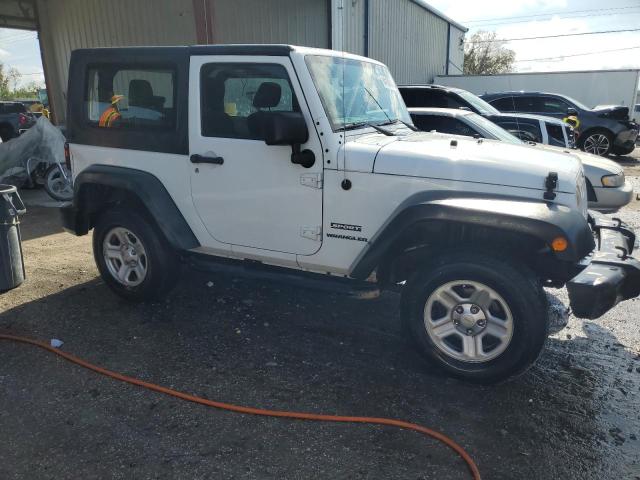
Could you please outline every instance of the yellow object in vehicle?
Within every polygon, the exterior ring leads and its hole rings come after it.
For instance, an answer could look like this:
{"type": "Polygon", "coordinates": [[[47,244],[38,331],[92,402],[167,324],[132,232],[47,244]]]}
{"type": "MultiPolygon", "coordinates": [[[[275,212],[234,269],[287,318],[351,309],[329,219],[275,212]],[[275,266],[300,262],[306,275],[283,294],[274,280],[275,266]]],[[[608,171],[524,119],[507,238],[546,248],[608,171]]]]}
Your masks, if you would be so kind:
{"type": "Polygon", "coordinates": [[[578,129],[580,122],[578,117],[574,115],[573,115],[563,118],[562,120],[567,123],[571,125],[574,129],[578,129]]]}

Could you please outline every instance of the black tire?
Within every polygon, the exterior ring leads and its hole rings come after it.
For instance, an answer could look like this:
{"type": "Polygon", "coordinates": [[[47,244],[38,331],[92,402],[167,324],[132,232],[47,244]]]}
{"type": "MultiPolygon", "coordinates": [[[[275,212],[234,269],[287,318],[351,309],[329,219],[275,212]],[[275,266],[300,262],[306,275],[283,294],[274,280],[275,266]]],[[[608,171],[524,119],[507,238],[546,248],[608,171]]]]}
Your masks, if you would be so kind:
{"type": "Polygon", "coordinates": [[[606,158],[612,151],[613,147],[613,136],[610,131],[603,129],[595,129],[587,132],[579,137],[579,148],[588,153],[592,153],[606,158]],[[599,150],[597,146],[599,141],[603,141],[602,136],[606,141],[608,146],[604,150],[599,150]],[[593,150],[591,146],[591,145],[593,145],[593,150]]]}
{"type": "MultiPolygon", "coordinates": [[[[45,173],[43,187],[49,196],[58,201],[71,201],[73,198],[73,189],[71,183],[64,181],[64,176],[62,176],[61,168],[66,168],[54,163],[53,165],[49,166],[45,173]],[[66,190],[62,190],[59,188],[55,188],[54,182],[57,182],[62,185],[68,186],[66,190]]],[[[64,172],[68,175],[72,174],[67,170],[64,172]]]]}
{"type": "Polygon", "coordinates": [[[119,208],[106,211],[98,219],[93,232],[93,251],[97,267],[105,283],[118,295],[130,301],[137,302],[157,300],[162,299],[173,288],[179,277],[180,267],[178,256],[170,247],[162,234],[146,216],[136,211],[130,211],[119,208]],[[146,275],[139,285],[129,286],[122,283],[111,273],[103,252],[103,247],[106,236],[116,228],[122,228],[134,234],[141,243],[145,252],[146,275]]]}
{"type": "MultiPolygon", "coordinates": [[[[545,293],[535,275],[525,266],[515,260],[511,262],[483,252],[469,251],[446,253],[425,264],[407,283],[402,295],[402,315],[406,330],[428,362],[451,375],[471,382],[488,384],[504,381],[522,373],[533,364],[541,353],[548,335],[548,306],[545,293]],[[503,298],[512,314],[512,332],[510,340],[505,343],[505,350],[495,358],[481,362],[463,361],[452,356],[436,345],[427,331],[424,312],[427,301],[438,288],[457,280],[477,282],[488,286],[503,298]]],[[[465,337],[456,332],[454,336],[465,337]]]]}

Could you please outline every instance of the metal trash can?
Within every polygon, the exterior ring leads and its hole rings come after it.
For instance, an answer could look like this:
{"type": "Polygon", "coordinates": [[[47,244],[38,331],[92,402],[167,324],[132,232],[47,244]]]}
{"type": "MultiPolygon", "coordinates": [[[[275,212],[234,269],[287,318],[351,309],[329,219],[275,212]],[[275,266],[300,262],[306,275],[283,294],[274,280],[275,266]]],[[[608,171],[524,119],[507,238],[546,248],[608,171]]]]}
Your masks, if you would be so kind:
{"type": "Polygon", "coordinates": [[[25,276],[24,265],[22,251],[19,216],[25,214],[26,210],[15,186],[0,184],[0,293],[15,288],[24,282],[25,276]]]}

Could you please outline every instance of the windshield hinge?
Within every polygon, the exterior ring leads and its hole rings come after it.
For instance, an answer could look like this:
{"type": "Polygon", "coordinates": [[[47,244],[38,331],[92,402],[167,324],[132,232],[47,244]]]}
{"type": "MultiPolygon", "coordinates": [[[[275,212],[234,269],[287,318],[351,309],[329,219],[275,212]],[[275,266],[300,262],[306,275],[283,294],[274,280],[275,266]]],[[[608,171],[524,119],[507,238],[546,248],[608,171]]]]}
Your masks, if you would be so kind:
{"type": "Polygon", "coordinates": [[[321,241],[322,230],[322,226],[302,226],[300,235],[304,238],[310,239],[316,241],[321,241]]]}
{"type": "Polygon", "coordinates": [[[321,189],[323,186],[323,182],[322,173],[319,172],[317,173],[302,174],[300,177],[300,181],[301,185],[313,188],[321,189]]]}

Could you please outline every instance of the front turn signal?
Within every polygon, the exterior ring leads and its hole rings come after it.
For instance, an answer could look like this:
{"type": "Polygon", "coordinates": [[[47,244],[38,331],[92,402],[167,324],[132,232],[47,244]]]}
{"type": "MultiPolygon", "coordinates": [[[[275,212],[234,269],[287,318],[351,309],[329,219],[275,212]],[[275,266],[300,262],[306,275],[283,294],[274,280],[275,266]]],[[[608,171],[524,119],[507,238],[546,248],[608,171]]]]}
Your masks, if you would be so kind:
{"type": "Polygon", "coordinates": [[[553,251],[557,252],[561,252],[565,251],[568,247],[568,243],[565,237],[560,236],[553,239],[553,240],[551,244],[553,251]]]}

